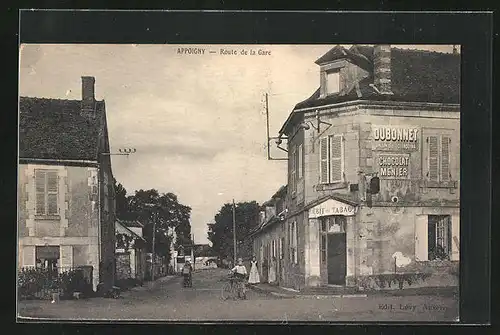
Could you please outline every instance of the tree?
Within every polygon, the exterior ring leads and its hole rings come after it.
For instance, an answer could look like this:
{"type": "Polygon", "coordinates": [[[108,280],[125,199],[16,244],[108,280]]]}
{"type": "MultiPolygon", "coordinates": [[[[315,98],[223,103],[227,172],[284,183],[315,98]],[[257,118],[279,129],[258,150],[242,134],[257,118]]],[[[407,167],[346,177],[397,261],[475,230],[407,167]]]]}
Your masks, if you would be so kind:
{"type": "MultiPolygon", "coordinates": [[[[208,238],[212,243],[212,250],[222,258],[234,259],[233,226],[233,205],[225,203],[216,215],[214,223],[208,224],[208,238]]],[[[259,215],[260,207],[258,203],[254,201],[250,202],[243,202],[237,203],[235,207],[236,235],[238,241],[243,240],[259,222],[259,215]]],[[[238,248],[237,253],[241,255],[248,253],[248,251],[240,250],[238,248]]]]}
{"type": "Polygon", "coordinates": [[[161,194],[155,189],[135,191],[134,195],[126,196],[126,191],[121,184],[116,185],[116,180],[115,182],[117,193],[116,199],[117,217],[121,219],[130,220],[137,220],[144,225],[143,236],[146,241],[146,248],[148,252],[152,252],[152,242],[154,221],[156,221],[155,246],[155,253],[167,257],[167,262],[171,259],[170,250],[171,241],[172,237],[171,230],[175,230],[178,238],[174,242],[174,246],[190,241],[190,235],[191,229],[190,222],[191,208],[179,203],[176,195],[172,193],[161,194]]]}

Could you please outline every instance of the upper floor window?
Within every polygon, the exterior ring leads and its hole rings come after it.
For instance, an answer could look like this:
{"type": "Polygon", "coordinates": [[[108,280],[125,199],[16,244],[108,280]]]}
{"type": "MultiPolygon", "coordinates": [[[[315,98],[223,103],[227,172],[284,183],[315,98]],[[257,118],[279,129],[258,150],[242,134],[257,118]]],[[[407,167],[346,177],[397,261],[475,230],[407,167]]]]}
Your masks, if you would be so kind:
{"type": "Polygon", "coordinates": [[[451,137],[448,135],[433,135],[426,138],[428,163],[426,176],[428,180],[439,182],[447,182],[451,180],[450,161],[450,153],[451,137]]]}
{"type": "Polygon", "coordinates": [[[326,94],[334,94],[339,92],[340,90],[340,71],[338,70],[333,70],[335,71],[330,71],[326,73],[326,94]]]}
{"type": "Polygon", "coordinates": [[[297,188],[297,182],[304,177],[304,156],[303,143],[298,145],[291,148],[290,161],[290,183],[292,195],[295,195],[297,188]]]}
{"type": "Polygon", "coordinates": [[[36,200],[35,198],[36,206],[36,215],[58,215],[58,175],[57,171],[49,170],[41,170],[37,169],[35,172],[35,186],[36,200]]]}
{"type": "Polygon", "coordinates": [[[320,183],[334,183],[343,181],[344,169],[344,141],[342,135],[334,135],[326,137],[320,139],[320,183]]]}
{"type": "Polygon", "coordinates": [[[299,144],[297,150],[297,162],[298,178],[300,181],[301,177],[302,179],[304,174],[303,157],[303,144],[299,144]]]}

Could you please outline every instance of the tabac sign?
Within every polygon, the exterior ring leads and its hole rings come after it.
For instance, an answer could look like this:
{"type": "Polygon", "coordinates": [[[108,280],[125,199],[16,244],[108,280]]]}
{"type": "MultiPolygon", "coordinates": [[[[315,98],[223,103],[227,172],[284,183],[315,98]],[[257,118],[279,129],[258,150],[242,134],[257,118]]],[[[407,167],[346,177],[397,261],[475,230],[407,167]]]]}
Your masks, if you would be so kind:
{"type": "Polygon", "coordinates": [[[309,210],[309,218],[316,218],[326,216],[335,215],[350,216],[355,215],[357,207],[332,199],[329,199],[325,201],[310,209],[309,210]]]}
{"type": "Polygon", "coordinates": [[[391,151],[417,151],[419,147],[420,129],[416,127],[387,125],[383,126],[379,125],[372,125],[372,135],[373,141],[372,150],[391,151]]]}

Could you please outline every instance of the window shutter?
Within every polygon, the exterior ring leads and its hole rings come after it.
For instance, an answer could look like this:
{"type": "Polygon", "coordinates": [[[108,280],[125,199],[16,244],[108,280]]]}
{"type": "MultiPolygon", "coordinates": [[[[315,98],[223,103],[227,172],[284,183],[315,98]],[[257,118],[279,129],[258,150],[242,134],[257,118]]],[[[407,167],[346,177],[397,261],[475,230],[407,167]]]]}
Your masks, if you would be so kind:
{"type": "Polygon", "coordinates": [[[35,182],[36,204],[36,214],[39,215],[44,215],[45,213],[45,171],[36,170],[35,173],[35,182]]]}
{"type": "Polygon", "coordinates": [[[450,158],[449,145],[450,147],[451,138],[447,136],[442,136],[441,139],[441,181],[449,181],[451,176],[449,166],[450,158]]]}
{"type": "Polygon", "coordinates": [[[429,148],[429,167],[428,176],[429,180],[433,181],[437,181],[438,179],[438,137],[436,136],[430,136],[429,138],[428,136],[429,148]]]}
{"type": "Polygon", "coordinates": [[[342,136],[336,135],[331,137],[330,151],[331,159],[330,176],[331,174],[330,182],[338,182],[342,181],[342,136]]]}
{"type": "Polygon", "coordinates": [[[328,163],[328,138],[325,137],[320,139],[320,183],[328,183],[329,168],[328,163]]]}
{"type": "Polygon", "coordinates": [[[303,161],[303,146],[301,143],[298,147],[297,159],[298,175],[298,179],[301,179],[303,176],[303,168],[304,170],[303,161]]]}
{"type": "Polygon", "coordinates": [[[47,214],[52,215],[58,214],[58,176],[57,172],[53,171],[49,171],[51,172],[47,172],[47,214]]]}
{"type": "Polygon", "coordinates": [[[293,194],[295,191],[295,186],[296,168],[296,146],[293,146],[292,149],[291,155],[291,159],[290,180],[292,192],[293,194]]]}
{"type": "Polygon", "coordinates": [[[428,261],[428,219],[427,215],[417,215],[415,223],[415,261],[428,261]]]}

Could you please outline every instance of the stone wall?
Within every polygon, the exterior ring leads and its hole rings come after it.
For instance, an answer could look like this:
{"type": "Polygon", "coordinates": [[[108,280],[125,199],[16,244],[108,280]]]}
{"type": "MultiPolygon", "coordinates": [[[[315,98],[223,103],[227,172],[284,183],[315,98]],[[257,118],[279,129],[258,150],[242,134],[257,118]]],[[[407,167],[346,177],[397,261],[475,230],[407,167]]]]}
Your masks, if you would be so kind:
{"type": "Polygon", "coordinates": [[[119,253],[121,254],[116,254],[116,279],[119,280],[127,279],[131,278],[131,267],[130,254],[128,253],[119,253]]]}

